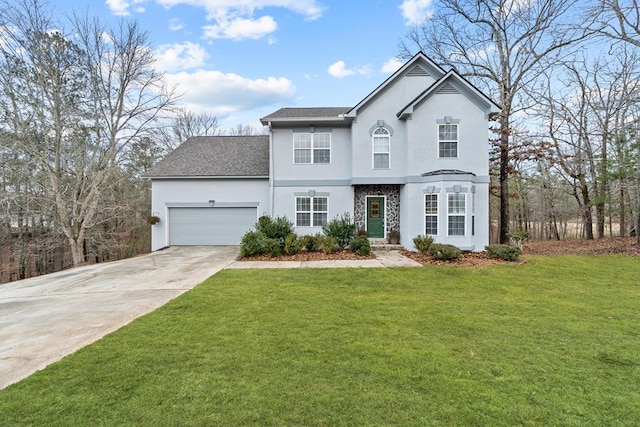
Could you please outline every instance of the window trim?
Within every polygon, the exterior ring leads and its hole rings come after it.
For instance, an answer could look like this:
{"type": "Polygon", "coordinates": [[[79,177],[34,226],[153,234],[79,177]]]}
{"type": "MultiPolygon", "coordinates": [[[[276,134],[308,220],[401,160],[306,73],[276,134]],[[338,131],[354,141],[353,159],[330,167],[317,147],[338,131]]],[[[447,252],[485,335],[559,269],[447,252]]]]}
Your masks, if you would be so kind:
{"type": "Polygon", "coordinates": [[[455,159],[459,158],[460,150],[460,127],[459,123],[452,122],[450,123],[437,123],[437,130],[436,128],[437,136],[437,151],[439,159],[455,159]],[[440,140],[440,130],[441,126],[455,126],[457,139],[455,140],[440,140]],[[456,145],[456,156],[441,156],[441,143],[449,143],[454,141],[456,145]]]}
{"type": "Polygon", "coordinates": [[[314,196],[306,195],[304,196],[295,196],[294,201],[295,223],[294,227],[306,227],[304,228],[320,227],[328,222],[329,216],[329,196],[314,196]],[[298,199],[309,199],[309,211],[298,211],[298,199]],[[315,199],[326,199],[326,211],[315,210],[314,207],[315,207],[314,202],[315,199]],[[298,214],[302,213],[309,213],[309,225],[298,225],[298,214]],[[314,218],[314,214],[323,212],[326,216],[324,224],[316,224],[314,218]]]}
{"type": "Polygon", "coordinates": [[[315,165],[313,164],[324,165],[331,164],[332,158],[332,143],[331,132],[327,131],[327,132],[293,132],[293,164],[296,165],[315,165]],[[310,135],[310,148],[296,148],[296,135],[310,135]],[[310,156],[310,162],[296,162],[296,150],[309,150],[310,156]],[[320,150],[329,150],[329,162],[315,162],[315,152],[320,150]],[[320,148],[316,147],[316,135],[328,135],[329,143],[329,148],[323,147],[320,148]]]}
{"type": "Polygon", "coordinates": [[[439,236],[439,209],[440,211],[439,204],[439,200],[438,193],[428,193],[424,195],[424,205],[423,203],[424,211],[424,226],[423,228],[426,236],[439,236]],[[431,234],[427,233],[427,217],[435,217],[436,225],[435,230],[436,228],[436,234],[431,234]],[[428,197],[435,197],[435,206],[436,210],[435,214],[431,213],[427,213],[427,209],[426,205],[428,197]]]}
{"type": "Polygon", "coordinates": [[[447,236],[456,237],[465,237],[468,235],[467,230],[467,211],[468,213],[467,204],[467,193],[447,193],[447,236]],[[464,203],[464,209],[463,213],[450,213],[450,197],[455,195],[462,195],[464,203]],[[453,217],[463,218],[463,226],[464,224],[463,234],[451,234],[450,220],[453,217]]]}
{"type": "Polygon", "coordinates": [[[372,162],[372,169],[379,170],[387,170],[391,168],[391,131],[385,127],[378,127],[371,133],[372,162]],[[388,147],[387,151],[376,151],[375,144],[375,139],[382,136],[376,136],[379,130],[383,130],[387,133],[382,137],[386,137],[388,143],[388,147]],[[388,163],[386,167],[376,167],[375,162],[375,158],[376,154],[386,154],[388,163]]]}

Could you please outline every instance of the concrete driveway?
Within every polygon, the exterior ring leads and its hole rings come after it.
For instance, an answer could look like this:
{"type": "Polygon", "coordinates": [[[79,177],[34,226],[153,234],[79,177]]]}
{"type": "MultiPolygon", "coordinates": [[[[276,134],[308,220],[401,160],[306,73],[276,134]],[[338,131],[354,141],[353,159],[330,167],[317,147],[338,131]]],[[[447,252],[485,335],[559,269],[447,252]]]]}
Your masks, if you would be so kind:
{"type": "Polygon", "coordinates": [[[129,323],[134,319],[152,311],[195,286],[233,262],[239,251],[239,247],[172,247],[165,250],[126,260],[76,268],[48,275],[0,285],[0,389],[18,381],[129,323]]]}

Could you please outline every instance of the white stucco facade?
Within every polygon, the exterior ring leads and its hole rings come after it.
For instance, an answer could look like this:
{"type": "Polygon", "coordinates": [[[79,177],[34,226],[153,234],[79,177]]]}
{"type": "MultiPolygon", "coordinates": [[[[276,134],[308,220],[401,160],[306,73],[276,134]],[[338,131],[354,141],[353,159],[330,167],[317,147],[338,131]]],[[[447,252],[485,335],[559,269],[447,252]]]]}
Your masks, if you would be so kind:
{"type": "Polygon", "coordinates": [[[437,242],[453,244],[464,250],[481,251],[489,242],[489,120],[500,108],[455,72],[446,72],[421,53],[409,61],[353,108],[300,108],[282,109],[260,120],[269,129],[268,154],[268,178],[202,176],[197,178],[153,179],[153,213],[161,217],[160,225],[153,228],[153,250],[170,245],[169,209],[179,206],[206,207],[214,200],[214,207],[255,208],[256,220],[260,215],[285,216],[295,223],[297,234],[314,234],[321,231],[321,223],[349,212],[360,227],[370,233],[370,238],[383,240],[391,230],[399,231],[402,245],[412,250],[414,236],[431,234],[437,242]]]}

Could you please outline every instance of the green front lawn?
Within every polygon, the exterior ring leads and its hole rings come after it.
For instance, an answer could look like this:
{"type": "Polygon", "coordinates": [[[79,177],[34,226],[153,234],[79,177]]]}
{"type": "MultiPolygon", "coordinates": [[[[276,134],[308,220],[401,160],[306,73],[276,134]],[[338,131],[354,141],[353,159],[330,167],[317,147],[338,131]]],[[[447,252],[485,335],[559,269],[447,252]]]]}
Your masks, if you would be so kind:
{"type": "Polygon", "coordinates": [[[274,426],[453,425],[457,426],[640,425],[640,259],[620,256],[567,256],[551,258],[530,256],[528,265],[505,265],[473,269],[432,265],[419,269],[360,269],[223,271],[173,302],[0,393],[0,425],[7,425],[175,425],[274,426]]]}

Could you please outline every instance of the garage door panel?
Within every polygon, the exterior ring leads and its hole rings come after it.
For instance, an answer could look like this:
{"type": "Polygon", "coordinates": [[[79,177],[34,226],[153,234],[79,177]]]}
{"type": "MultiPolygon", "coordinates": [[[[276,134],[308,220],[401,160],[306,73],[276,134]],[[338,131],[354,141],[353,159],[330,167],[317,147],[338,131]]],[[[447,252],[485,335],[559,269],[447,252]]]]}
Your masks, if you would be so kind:
{"type": "Polygon", "coordinates": [[[228,208],[208,207],[198,208],[191,207],[187,208],[169,208],[169,245],[239,245],[242,236],[255,224],[257,217],[257,208],[228,208]]]}

